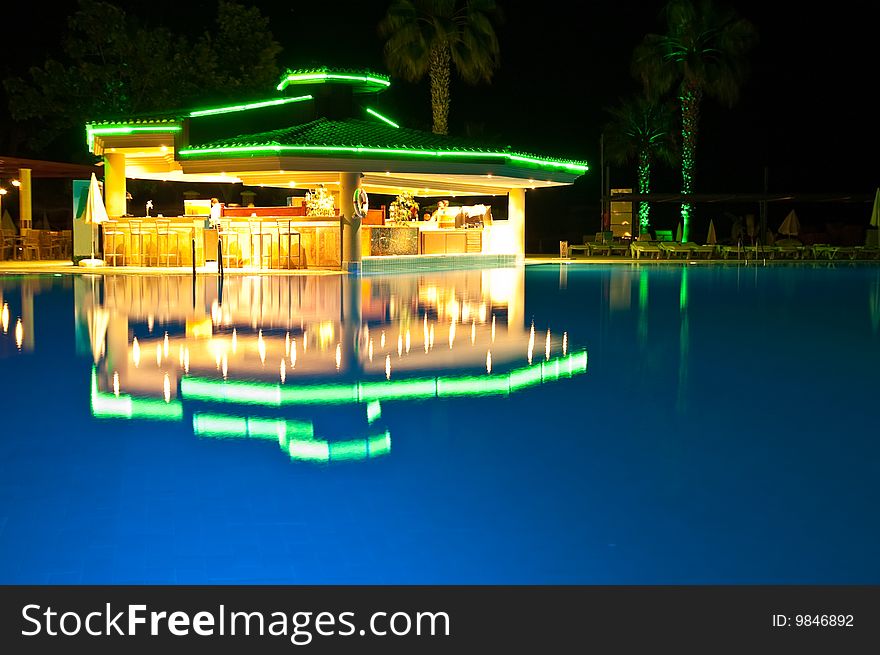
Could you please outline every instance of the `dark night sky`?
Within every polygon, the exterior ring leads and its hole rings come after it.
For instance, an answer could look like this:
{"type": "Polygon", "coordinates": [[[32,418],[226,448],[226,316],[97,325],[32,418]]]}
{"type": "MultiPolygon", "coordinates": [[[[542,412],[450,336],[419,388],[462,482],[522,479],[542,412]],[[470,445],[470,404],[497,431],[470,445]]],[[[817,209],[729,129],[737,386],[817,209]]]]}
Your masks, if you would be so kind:
{"type": "MultiPolygon", "coordinates": [[[[761,191],[765,164],[769,166],[770,189],[779,191],[871,193],[880,182],[878,106],[872,95],[877,86],[877,38],[872,3],[844,1],[821,5],[740,0],[729,3],[757,26],[761,41],[751,55],[752,72],[735,109],[724,109],[711,100],[705,101],[698,154],[697,190],[704,192],[761,191]]],[[[503,61],[492,85],[470,87],[458,82],[453,85],[451,124],[453,132],[463,132],[465,122],[482,126],[485,136],[499,136],[512,145],[544,153],[588,159],[594,169],[579,191],[593,199],[599,195],[599,138],[606,108],[637,89],[629,73],[630,53],[646,33],[663,31],[659,15],[663,2],[623,0],[600,3],[549,3],[500,1],[506,18],[499,30],[503,61]]],[[[375,26],[387,7],[387,2],[328,3],[254,2],[271,20],[272,31],[284,47],[280,62],[289,67],[324,64],[385,70],[375,26]]],[[[5,74],[43,60],[48,45],[57,42],[64,24],[60,17],[47,27],[44,15],[16,5],[5,9],[5,31],[34,36],[18,49],[19,57],[4,60],[5,74]]],[[[215,13],[214,3],[155,0],[148,3],[118,2],[131,13],[191,33],[209,27],[215,13]]],[[[406,126],[430,128],[428,85],[393,81],[394,86],[382,96],[382,107],[406,126]]],[[[672,172],[658,175],[655,191],[676,191],[677,179],[672,172]]],[[[632,185],[630,171],[612,171],[612,186],[632,185]]]]}

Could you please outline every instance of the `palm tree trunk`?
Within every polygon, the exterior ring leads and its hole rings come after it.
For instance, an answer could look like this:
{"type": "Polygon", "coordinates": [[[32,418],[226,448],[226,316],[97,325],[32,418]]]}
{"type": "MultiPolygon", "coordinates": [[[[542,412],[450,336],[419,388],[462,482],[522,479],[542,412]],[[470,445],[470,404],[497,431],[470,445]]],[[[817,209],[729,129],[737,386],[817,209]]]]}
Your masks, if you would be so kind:
{"type": "MultiPolygon", "coordinates": [[[[681,161],[682,179],[682,194],[693,194],[693,182],[695,167],[695,159],[702,90],[698,85],[686,80],[682,85],[680,95],[682,122],[682,157],[681,161]]],[[[689,227],[689,222],[693,215],[693,206],[689,203],[683,203],[681,208],[682,224],[682,242],[688,241],[689,227]]]]}
{"type": "Polygon", "coordinates": [[[450,68],[451,56],[448,46],[440,45],[433,48],[431,52],[429,76],[430,76],[433,123],[433,134],[448,134],[448,117],[450,101],[450,68]]]}
{"type": "MultiPolygon", "coordinates": [[[[650,181],[651,163],[649,154],[645,149],[639,153],[638,173],[639,191],[640,194],[646,194],[650,193],[650,181]]],[[[650,205],[646,200],[639,203],[639,236],[649,231],[649,219],[650,205]]]]}

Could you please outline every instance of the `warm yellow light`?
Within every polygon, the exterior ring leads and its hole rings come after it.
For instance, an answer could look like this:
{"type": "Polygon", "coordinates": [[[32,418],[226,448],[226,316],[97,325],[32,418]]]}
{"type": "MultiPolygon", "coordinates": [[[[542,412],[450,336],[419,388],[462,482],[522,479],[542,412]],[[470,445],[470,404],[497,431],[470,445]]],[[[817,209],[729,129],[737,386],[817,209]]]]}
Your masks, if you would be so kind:
{"type": "Polygon", "coordinates": [[[398,357],[402,356],[403,346],[403,340],[402,335],[398,335],[397,345],[397,349],[398,357]]]}
{"type": "Polygon", "coordinates": [[[565,356],[567,352],[567,332],[564,332],[563,336],[562,351],[563,356],[565,356]]]}
{"type": "Polygon", "coordinates": [[[166,403],[170,403],[170,379],[168,374],[166,373],[163,380],[163,385],[164,399],[166,403]]]}
{"type": "Polygon", "coordinates": [[[162,145],[161,147],[160,145],[160,150],[163,154],[168,152],[168,147],[164,145],[162,145]]]}
{"type": "Polygon", "coordinates": [[[162,349],[160,344],[156,343],[156,358],[157,366],[161,366],[162,353],[162,349]]]}
{"type": "Polygon", "coordinates": [[[163,347],[164,357],[168,358],[169,352],[169,339],[168,332],[166,331],[164,336],[163,347]]]}
{"type": "Polygon", "coordinates": [[[221,362],[221,371],[224,379],[226,379],[228,374],[228,357],[226,352],[224,351],[222,355],[221,362]]]}
{"type": "Polygon", "coordinates": [[[381,334],[380,339],[380,348],[384,348],[385,346],[385,333],[384,330],[381,334]]]}
{"type": "Polygon", "coordinates": [[[258,343],[257,345],[260,358],[262,364],[265,364],[266,351],[266,347],[265,342],[262,335],[262,330],[259,330],[258,337],[258,343]]]}
{"type": "Polygon", "coordinates": [[[2,330],[5,335],[8,331],[9,315],[8,302],[3,304],[2,312],[0,312],[0,322],[2,322],[2,330]]]}
{"type": "Polygon", "coordinates": [[[282,384],[284,384],[286,380],[286,368],[285,359],[282,358],[280,361],[280,379],[282,384]]]}
{"type": "Polygon", "coordinates": [[[386,379],[390,379],[391,370],[390,355],[386,355],[385,368],[386,375],[386,379]]]}
{"type": "Polygon", "coordinates": [[[114,395],[118,398],[120,394],[119,377],[118,372],[114,371],[113,378],[113,391],[114,395]]]}
{"type": "Polygon", "coordinates": [[[235,354],[237,349],[237,331],[234,327],[231,339],[231,349],[233,354],[235,354]]]}
{"type": "Polygon", "coordinates": [[[410,352],[411,342],[411,336],[410,331],[408,328],[405,335],[405,349],[408,354],[410,352]]]}
{"type": "Polygon", "coordinates": [[[190,356],[190,352],[188,347],[185,347],[184,352],[184,370],[187,374],[189,372],[190,356]]]}
{"type": "Polygon", "coordinates": [[[132,345],[132,358],[134,365],[136,368],[139,366],[140,358],[140,348],[137,337],[134,337],[132,345]]]}
{"type": "Polygon", "coordinates": [[[430,325],[429,336],[429,345],[432,349],[434,345],[434,341],[435,333],[434,325],[433,323],[430,325]]]}
{"type": "Polygon", "coordinates": [[[288,331],[285,336],[285,356],[288,356],[290,351],[290,335],[288,331]]]}
{"type": "Polygon", "coordinates": [[[535,338],[535,331],[534,322],[532,322],[530,329],[527,357],[529,365],[532,363],[535,338]]]}
{"type": "Polygon", "coordinates": [[[545,358],[549,361],[551,349],[551,334],[549,328],[546,335],[545,354],[545,358]]]}
{"type": "Polygon", "coordinates": [[[472,320],[471,338],[471,340],[472,346],[475,342],[476,332],[476,322],[472,320]]]}
{"type": "Polygon", "coordinates": [[[341,344],[337,344],[335,352],[335,361],[337,370],[339,370],[341,366],[341,344]]]}
{"type": "Polygon", "coordinates": [[[453,347],[456,331],[456,324],[454,321],[450,323],[449,336],[449,348],[452,349],[453,347]]]}
{"type": "Polygon", "coordinates": [[[487,373],[491,373],[492,365],[492,360],[491,351],[487,351],[487,355],[486,362],[487,373]]]}
{"type": "Polygon", "coordinates": [[[20,318],[18,318],[15,329],[15,338],[16,344],[19,350],[21,350],[23,342],[23,326],[20,318]]]}
{"type": "Polygon", "coordinates": [[[494,344],[495,338],[496,318],[494,314],[494,312],[492,316],[491,335],[491,340],[494,344]]]}
{"type": "Polygon", "coordinates": [[[295,368],[297,356],[297,350],[296,341],[294,338],[291,342],[291,344],[289,356],[292,369],[295,368]]]}
{"type": "Polygon", "coordinates": [[[374,361],[373,360],[373,355],[374,351],[373,346],[373,340],[371,339],[369,340],[368,349],[368,357],[370,362],[374,361]]]}
{"type": "Polygon", "coordinates": [[[11,182],[12,185],[16,187],[20,187],[21,185],[21,181],[17,179],[13,179],[11,182]]]}

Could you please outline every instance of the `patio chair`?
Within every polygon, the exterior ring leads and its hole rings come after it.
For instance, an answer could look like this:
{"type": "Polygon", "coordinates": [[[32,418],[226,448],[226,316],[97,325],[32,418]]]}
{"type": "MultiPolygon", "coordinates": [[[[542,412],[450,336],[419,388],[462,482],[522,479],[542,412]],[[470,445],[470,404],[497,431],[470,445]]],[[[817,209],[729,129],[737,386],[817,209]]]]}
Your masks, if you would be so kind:
{"type": "Polygon", "coordinates": [[[639,259],[643,253],[644,254],[658,260],[663,252],[658,243],[649,241],[643,241],[639,240],[631,242],[630,249],[631,258],[639,259]]]}
{"type": "Polygon", "coordinates": [[[677,258],[682,257],[687,258],[691,255],[692,251],[691,245],[687,243],[665,242],[660,242],[659,247],[666,255],[666,259],[671,259],[673,255],[677,258]]]}

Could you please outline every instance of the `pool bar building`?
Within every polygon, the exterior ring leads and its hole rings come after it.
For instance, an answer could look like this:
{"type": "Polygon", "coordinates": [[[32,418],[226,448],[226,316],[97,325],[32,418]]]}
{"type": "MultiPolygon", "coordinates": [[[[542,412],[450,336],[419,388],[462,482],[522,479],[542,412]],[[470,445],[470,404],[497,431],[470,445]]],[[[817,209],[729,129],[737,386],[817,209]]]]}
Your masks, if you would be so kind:
{"type": "MultiPolygon", "coordinates": [[[[175,266],[221,259],[230,268],[340,268],[354,272],[510,264],[524,256],[526,190],[571,184],[588,170],[587,162],[552,158],[503,146],[403,127],[384,109],[380,96],[391,84],[389,77],[373,72],[322,69],[286,71],[272,95],[228,105],[154,113],[148,116],[96,118],[85,125],[89,152],[103,158],[105,203],[110,220],[103,228],[104,257],[108,265],[175,266]],[[126,178],[191,182],[217,182],[289,189],[292,194],[286,207],[224,207],[218,222],[222,248],[217,251],[214,229],[206,229],[207,206],[194,201],[177,217],[127,216],[126,178]],[[369,194],[446,200],[430,217],[418,212],[384,211],[370,204],[369,194]],[[474,201],[489,196],[507,196],[506,216],[492,217],[491,209],[474,201]],[[314,208],[325,198],[324,210],[314,208]]],[[[89,236],[74,236],[75,255],[86,256],[89,236]]],[[[75,218],[74,231],[86,235],[92,227],[75,218]]]]}

